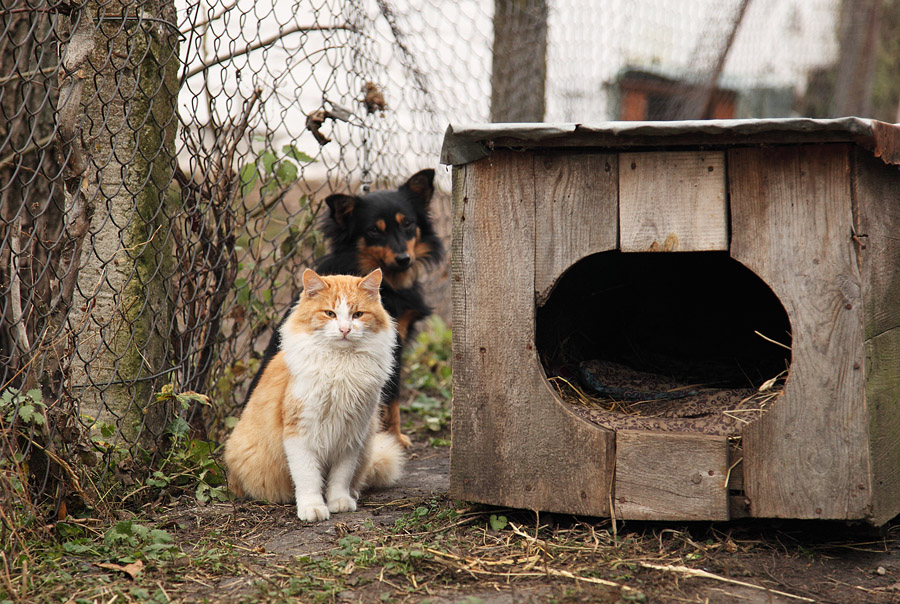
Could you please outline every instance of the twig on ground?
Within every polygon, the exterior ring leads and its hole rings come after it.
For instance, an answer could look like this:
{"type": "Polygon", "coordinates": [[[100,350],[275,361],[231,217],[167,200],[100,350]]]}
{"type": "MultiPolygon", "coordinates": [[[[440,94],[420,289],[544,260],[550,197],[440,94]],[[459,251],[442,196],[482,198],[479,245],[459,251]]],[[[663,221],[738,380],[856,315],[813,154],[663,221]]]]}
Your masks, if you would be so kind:
{"type": "Polygon", "coordinates": [[[816,602],[813,599],[788,593],[758,585],[724,577],[698,569],[693,569],[685,566],[667,565],[662,565],[645,562],[639,562],[640,566],[649,569],[675,573],[690,577],[704,578],[759,590],[801,601],[810,602],[816,602]]]}

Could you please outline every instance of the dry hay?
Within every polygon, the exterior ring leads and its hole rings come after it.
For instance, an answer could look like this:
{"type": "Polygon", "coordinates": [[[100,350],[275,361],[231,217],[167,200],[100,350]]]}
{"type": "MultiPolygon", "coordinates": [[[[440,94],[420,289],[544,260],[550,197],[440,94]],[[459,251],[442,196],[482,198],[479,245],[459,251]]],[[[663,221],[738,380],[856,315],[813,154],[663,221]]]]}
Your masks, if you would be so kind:
{"type": "Polygon", "coordinates": [[[654,373],[639,371],[625,365],[608,361],[593,360],[580,363],[575,370],[561,371],[548,378],[564,401],[570,404],[573,411],[591,421],[609,429],[633,428],[672,431],[688,431],[731,436],[739,435],[745,425],[759,418],[782,392],[787,375],[787,369],[755,388],[718,387],[713,384],[687,383],[681,380],[654,373]]]}

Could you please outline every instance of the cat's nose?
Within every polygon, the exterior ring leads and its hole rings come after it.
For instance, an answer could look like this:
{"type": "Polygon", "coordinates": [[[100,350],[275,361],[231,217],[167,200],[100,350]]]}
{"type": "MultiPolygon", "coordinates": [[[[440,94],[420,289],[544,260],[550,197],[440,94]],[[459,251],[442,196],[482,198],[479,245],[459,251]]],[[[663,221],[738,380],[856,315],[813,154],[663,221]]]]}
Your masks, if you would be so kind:
{"type": "Polygon", "coordinates": [[[409,266],[411,261],[410,254],[406,252],[395,255],[395,264],[401,268],[405,268],[409,266]]]}
{"type": "Polygon", "coordinates": [[[340,326],[339,329],[342,334],[342,335],[346,337],[350,332],[351,330],[351,326],[347,325],[348,326],[340,326]]]}

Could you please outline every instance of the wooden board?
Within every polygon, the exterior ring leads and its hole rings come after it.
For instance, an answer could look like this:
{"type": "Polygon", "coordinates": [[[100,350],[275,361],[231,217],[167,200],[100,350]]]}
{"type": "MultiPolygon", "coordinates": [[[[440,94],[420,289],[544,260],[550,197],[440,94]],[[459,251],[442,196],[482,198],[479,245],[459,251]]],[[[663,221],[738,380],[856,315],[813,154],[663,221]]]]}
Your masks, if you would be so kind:
{"type": "Polygon", "coordinates": [[[618,237],[618,179],[617,158],[616,154],[538,154],[535,159],[536,220],[535,279],[538,304],[545,302],[556,282],[569,267],[577,261],[594,253],[616,249],[618,237]]]}
{"type": "Polygon", "coordinates": [[[728,445],[726,437],[697,434],[619,430],[616,434],[615,509],[617,519],[650,520],[729,520],[728,491],[726,485],[728,466],[728,445]]]}
{"type": "Polygon", "coordinates": [[[453,239],[451,274],[453,305],[453,401],[451,463],[451,495],[456,498],[510,507],[590,515],[608,515],[613,472],[614,434],[576,417],[555,398],[539,367],[534,344],[535,322],[535,192],[533,156],[499,151],[487,158],[454,170],[453,239]]]}
{"type": "Polygon", "coordinates": [[[850,144],[834,144],[763,148],[736,148],[728,151],[730,203],[732,222],[731,255],[759,275],[782,301],[790,319],[793,333],[791,370],[782,395],[760,419],[744,428],[744,486],[752,517],[767,517],[839,519],[860,518],[867,516],[870,488],[868,450],[868,417],[864,392],[863,324],[860,274],[851,237],[850,144]]]}
{"type": "Polygon", "coordinates": [[[724,153],[720,151],[681,151],[669,152],[624,153],[619,156],[619,203],[620,249],[625,252],[662,251],[711,251],[728,249],[728,216],[725,193],[725,168],[724,153]]]}
{"type": "Polygon", "coordinates": [[[872,523],[882,525],[900,512],[900,170],[885,165],[865,151],[855,147],[853,169],[854,229],[858,237],[856,247],[862,276],[864,301],[866,399],[871,429],[870,442],[873,482],[872,523]]]}
{"type": "Polygon", "coordinates": [[[897,374],[900,367],[900,328],[895,328],[865,341],[867,377],[866,388],[867,406],[871,417],[870,427],[871,459],[873,479],[873,489],[871,522],[876,525],[882,525],[900,513],[900,379],[897,374]]]}

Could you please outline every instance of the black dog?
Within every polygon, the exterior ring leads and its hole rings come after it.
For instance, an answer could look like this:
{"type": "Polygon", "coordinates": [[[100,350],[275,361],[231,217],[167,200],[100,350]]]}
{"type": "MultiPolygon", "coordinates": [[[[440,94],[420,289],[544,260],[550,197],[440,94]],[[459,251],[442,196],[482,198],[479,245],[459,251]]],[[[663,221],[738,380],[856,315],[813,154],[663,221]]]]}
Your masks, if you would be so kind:
{"type": "MultiPolygon", "coordinates": [[[[403,347],[412,335],[417,323],[431,314],[431,308],[426,304],[420,287],[419,278],[423,270],[440,261],[443,255],[443,247],[433,228],[429,207],[434,191],[434,170],[419,171],[397,190],[377,191],[361,197],[334,193],[325,199],[330,214],[325,218],[323,229],[330,246],[330,252],[320,260],[315,268],[320,274],[353,274],[362,276],[379,267],[382,271],[381,299],[387,311],[397,322],[398,340],[395,350],[396,363],[394,372],[382,393],[384,428],[393,433],[404,446],[409,446],[410,440],[401,433],[399,410],[400,362],[403,347]]],[[[276,330],[271,338],[258,371],[250,385],[247,396],[248,401],[268,362],[281,350],[280,330],[276,330]]]]}

